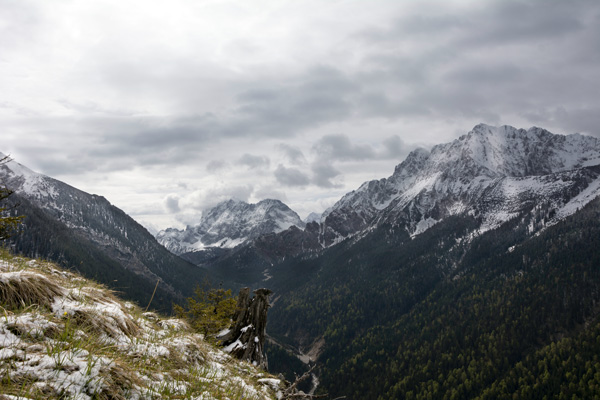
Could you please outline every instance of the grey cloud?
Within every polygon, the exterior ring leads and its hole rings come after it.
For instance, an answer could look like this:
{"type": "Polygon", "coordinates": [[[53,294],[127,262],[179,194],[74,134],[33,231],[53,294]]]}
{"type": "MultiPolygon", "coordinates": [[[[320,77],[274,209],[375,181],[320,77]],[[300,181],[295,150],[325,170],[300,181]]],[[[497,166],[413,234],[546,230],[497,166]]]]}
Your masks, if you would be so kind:
{"type": "Polygon", "coordinates": [[[387,158],[393,159],[397,159],[406,154],[407,150],[403,141],[398,135],[394,135],[383,140],[383,146],[382,157],[387,158]]]}
{"type": "Polygon", "coordinates": [[[268,157],[264,156],[257,156],[246,153],[242,155],[242,157],[238,159],[237,163],[245,166],[251,169],[266,168],[270,165],[270,161],[268,157]]]}
{"type": "Polygon", "coordinates": [[[270,186],[266,186],[257,189],[254,193],[254,197],[258,199],[277,199],[285,203],[288,199],[284,191],[282,191],[270,186]]]}
{"type": "Polygon", "coordinates": [[[304,155],[301,150],[296,147],[286,144],[280,144],[279,147],[286,155],[290,163],[297,165],[303,164],[306,160],[304,155]]]}
{"type": "Polygon", "coordinates": [[[533,124],[545,126],[558,126],[563,132],[553,132],[562,134],[581,133],[600,137],[600,132],[598,128],[600,125],[600,108],[581,108],[569,109],[562,106],[552,109],[548,109],[534,110],[521,113],[522,116],[533,124]]]}
{"type": "Polygon", "coordinates": [[[459,66],[449,72],[442,78],[456,86],[467,87],[474,85],[484,85],[491,84],[495,86],[498,85],[519,83],[523,75],[523,70],[515,65],[509,63],[487,64],[482,63],[476,66],[470,65],[459,66]]]}
{"type": "Polygon", "coordinates": [[[343,161],[352,160],[361,160],[372,159],[377,156],[371,146],[367,145],[354,145],[346,135],[340,134],[324,135],[313,147],[313,151],[314,149],[320,157],[324,157],[330,160],[339,160],[343,161]]]}
{"type": "Polygon", "coordinates": [[[178,195],[174,194],[170,194],[164,198],[164,205],[167,211],[171,213],[176,213],[180,211],[179,202],[180,199],[178,195]]]}
{"type": "Polygon", "coordinates": [[[382,92],[369,92],[361,96],[358,102],[360,115],[367,117],[383,117],[393,119],[409,116],[422,116],[431,114],[431,110],[424,103],[420,103],[403,98],[399,99],[392,99],[386,94],[382,92]]]}
{"type": "Polygon", "coordinates": [[[310,181],[309,177],[296,168],[287,168],[280,164],[274,172],[275,177],[278,182],[286,186],[304,186],[309,185],[310,181]]]}
{"type": "Polygon", "coordinates": [[[354,35],[356,39],[365,41],[370,44],[375,43],[387,43],[396,41],[399,36],[406,37],[424,36],[429,37],[433,35],[447,35],[449,30],[457,29],[463,27],[465,23],[464,17],[449,14],[441,15],[428,14],[426,15],[413,14],[399,19],[397,19],[387,27],[370,27],[363,30],[354,35]]]}
{"type": "Polygon", "coordinates": [[[477,35],[465,35],[462,40],[466,43],[489,46],[528,41],[551,40],[581,29],[580,14],[586,7],[576,7],[574,3],[585,4],[592,4],[588,1],[563,2],[538,0],[525,2],[509,1],[497,1],[482,9],[480,13],[472,16],[469,26],[471,32],[477,32],[477,35]]]}
{"type": "Polygon", "coordinates": [[[356,38],[371,44],[382,44],[389,45],[400,41],[415,40],[434,41],[453,44],[494,46],[508,43],[541,40],[547,40],[577,31],[582,28],[581,17],[595,6],[592,0],[568,2],[536,0],[527,2],[497,0],[486,2],[484,7],[472,7],[468,9],[462,9],[451,4],[429,4],[433,7],[423,7],[418,10],[398,18],[386,27],[370,27],[356,34],[356,38]]]}
{"type": "Polygon", "coordinates": [[[182,210],[188,212],[193,210],[202,211],[215,206],[220,202],[233,198],[247,202],[254,190],[253,185],[234,185],[230,186],[207,188],[196,191],[189,195],[179,201],[179,205],[182,210]]]}
{"type": "Polygon", "coordinates": [[[222,160],[213,160],[206,164],[206,170],[211,173],[214,173],[227,168],[228,164],[226,161],[222,160]]]}
{"type": "Polygon", "coordinates": [[[532,2],[489,1],[484,7],[459,8],[449,3],[433,8],[421,8],[389,25],[362,31],[358,37],[366,46],[359,75],[368,91],[364,90],[356,103],[359,114],[366,118],[378,116],[389,118],[411,117],[435,119],[465,117],[494,123],[505,120],[505,116],[519,114],[525,109],[533,110],[561,104],[585,114],[585,106],[579,104],[594,104],[598,87],[589,83],[599,79],[600,45],[600,3],[592,1],[550,2],[537,0],[532,2]]]}
{"type": "Polygon", "coordinates": [[[352,95],[357,92],[359,88],[358,84],[340,71],[330,67],[320,66],[308,69],[305,73],[280,83],[273,83],[270,87],[247,90],[238,96],[238,106],[235,117],[239,119],[240,126],[239,131],[248,133],[252,132],[268,136],[285,136],[292,135],[303,129],[313,127],[349,116],[352,111],[352,95]]]}
{"type": "Polygon", "coordinates": [[[339,188],[343,186],[341,184],[330,181],[341,174],[341,172],[334,168],[330,163],[323,161],[316,161],[311,167],[313,175],[312,181],[316,185],[323,188],[339,188]]]}

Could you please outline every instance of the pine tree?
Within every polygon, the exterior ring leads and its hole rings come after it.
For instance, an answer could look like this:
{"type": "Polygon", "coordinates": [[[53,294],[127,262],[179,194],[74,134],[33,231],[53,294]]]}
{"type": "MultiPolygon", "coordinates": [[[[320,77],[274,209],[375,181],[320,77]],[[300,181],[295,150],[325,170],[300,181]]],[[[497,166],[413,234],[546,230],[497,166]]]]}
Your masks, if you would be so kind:
{"type": "MultiPolygon", "coordinates": [[[[15,207],[0,206],[0,241],[4,240],[10,237],[11,235],[21,222],[24,216],[11,216],[10,211],[15,207]]],[[[0,186],[0,202],[1,202],[10,196],[14,192],[8,188],[4,186],[0,186]]],[[[0,159],[0,165],[6,164],[12,160],[7,156],[0,159]]]]}

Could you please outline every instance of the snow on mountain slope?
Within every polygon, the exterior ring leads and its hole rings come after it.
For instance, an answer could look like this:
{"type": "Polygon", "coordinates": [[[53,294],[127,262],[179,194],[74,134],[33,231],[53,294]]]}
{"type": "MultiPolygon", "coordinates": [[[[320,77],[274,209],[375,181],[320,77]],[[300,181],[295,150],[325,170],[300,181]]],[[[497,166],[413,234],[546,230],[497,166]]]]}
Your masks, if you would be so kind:
{"type": "Polygon", "coordinates": [[[292,226],[303,228],[305,224],[294,211],[278,200],[267,199],[255,204],[248,204],[242,201],[230,200],[222,202],[213,208],[205,212],[197,225],[186,227],[185,231],[171,228],[162,231],[157,234],[157,240],[175,254],[182,254],[186,252],[201,250],[206,247],[233,248],[247,241],[269,233],[278,233],[286,230],[292,226]]]}
{"type": "Polygon", "coordinates": [[[347,194],[322,215],[321,240],[326,246],[382,222],[404,224],[411,235],[420,234],[446,216],[467,212],[482,219],[482,230],[491,229],[540,202],[559,212],[553,218],[562,218],[583,204],[599,195],[598,173],[592,167],[600,164],[600,139],[577,134],[565,136],[557,135],[536,127],[525,130],[507,126],[496,127],[480,124],[467,134],[449,143],[435,146],[430,151],[418,149],[410,153],[406,160],[397,166],[393,175],[385,179],[367,182],[354,191],[347,194]],[[572,201],[581,191],[585,192],[572,201]]]}
{"type": "Polygon", "coordinates": [[[13,160],[0,166],[0,177],[5,185],[15,192],[31,201],[42,208],[50,212],[58,219],[71,228],[80,229],[96,236],[99,241],[105,240],[103,233],[90,227],[88,217],[92,215],[102,219],[113,228],[118,230],[127,235],[125,227],[119,225],[118,221],[109,213],[110,204],[102,197],[84,192],[62,182],[42,174],[35,172],[13,160]]]}
{"type": "MultiPolygon", "coordinates": [[[[107,280],[117,282],[112,275],[117,275],[121,278],[133,279],[133,273],[154,285],[159,278],[164,284],[158,289],[161,299],[165,291],[174,299],[181,297],[181,288],[175,289],[183,281],[182,276],[198,276],[203,272],[174,255],[161,246],[149,232],[121,210],[114,206],[104,197],[83,192],[65,183],[35,172],[13,160],[0,165],[0,182],[16,193],[7,200],[15,202],[15,212],[24,213],[25,217],[22,231],[12,242],[17,250],[29,255],[39,255],[73,267],[86,259],[95,258],[98,264],[86,263],[91,268],[103,268],[100,272],[86,271],[91,274],[102,276],[107,280]],[[50,226],[66,235],[68,240],[56,240],[59,235],[48,238],[38,236],[50,226]],[[99,257],[106,257],[115,262],[111,263],[101,263],[99,257]],[[121,267],[128,272],[124,275],[119,271],[121,267]]],[[[138,288],[132,288],[129,294],[138,292],[138,288]]]]}

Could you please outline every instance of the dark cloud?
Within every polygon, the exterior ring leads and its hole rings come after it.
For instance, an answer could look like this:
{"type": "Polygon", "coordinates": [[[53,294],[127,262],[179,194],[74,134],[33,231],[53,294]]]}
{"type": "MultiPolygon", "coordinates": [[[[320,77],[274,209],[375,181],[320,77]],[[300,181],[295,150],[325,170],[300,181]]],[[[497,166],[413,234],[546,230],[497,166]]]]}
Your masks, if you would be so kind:
{"type": "Polygon", "coordinates": [[[355,160],[361,160],[372,159],[376,157],[376,154],[370,145],[353,145],[347,135],[341,134],[324,135],[313,147],[313,150],[316,151],[319,156],[331,160],[338,160],[342,161],[355,160]]]}
{"type": "Polygon", "coordinates": [[[283,185],[288,186],[305,186],[309,184],[310,180],[308,176],[303,173],[298,169],[294,168],[287,168],[280,164],[275,171],[274,175],[277,181],[283,185]]]}
{"type": "Polygon", "coordinates": [[[245,153],[238,159],[237,163],[245,166],[251,169],[268,168],[270,164],[269,158],[265,156],[257,156],[245,153]]]}

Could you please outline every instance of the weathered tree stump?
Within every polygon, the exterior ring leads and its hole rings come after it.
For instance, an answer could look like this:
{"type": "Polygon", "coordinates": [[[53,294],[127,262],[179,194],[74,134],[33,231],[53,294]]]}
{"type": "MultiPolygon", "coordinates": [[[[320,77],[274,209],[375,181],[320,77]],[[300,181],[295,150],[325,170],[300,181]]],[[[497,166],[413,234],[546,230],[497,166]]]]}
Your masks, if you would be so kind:
{"type": "Polygon", "coordinates": [[[254,296],[251,300],[249,296],[250,292],[250,288],[244,288],[240,290],[233,325],[227,333],[218,338],[224,347],[224,351],[239,359],[247,361],[266,370],[267,368],[267,361],[263,351],[267,318],[267,313],[269,306],[268,298],[272,291],[262,288],[254,291],[254,296]]]}

